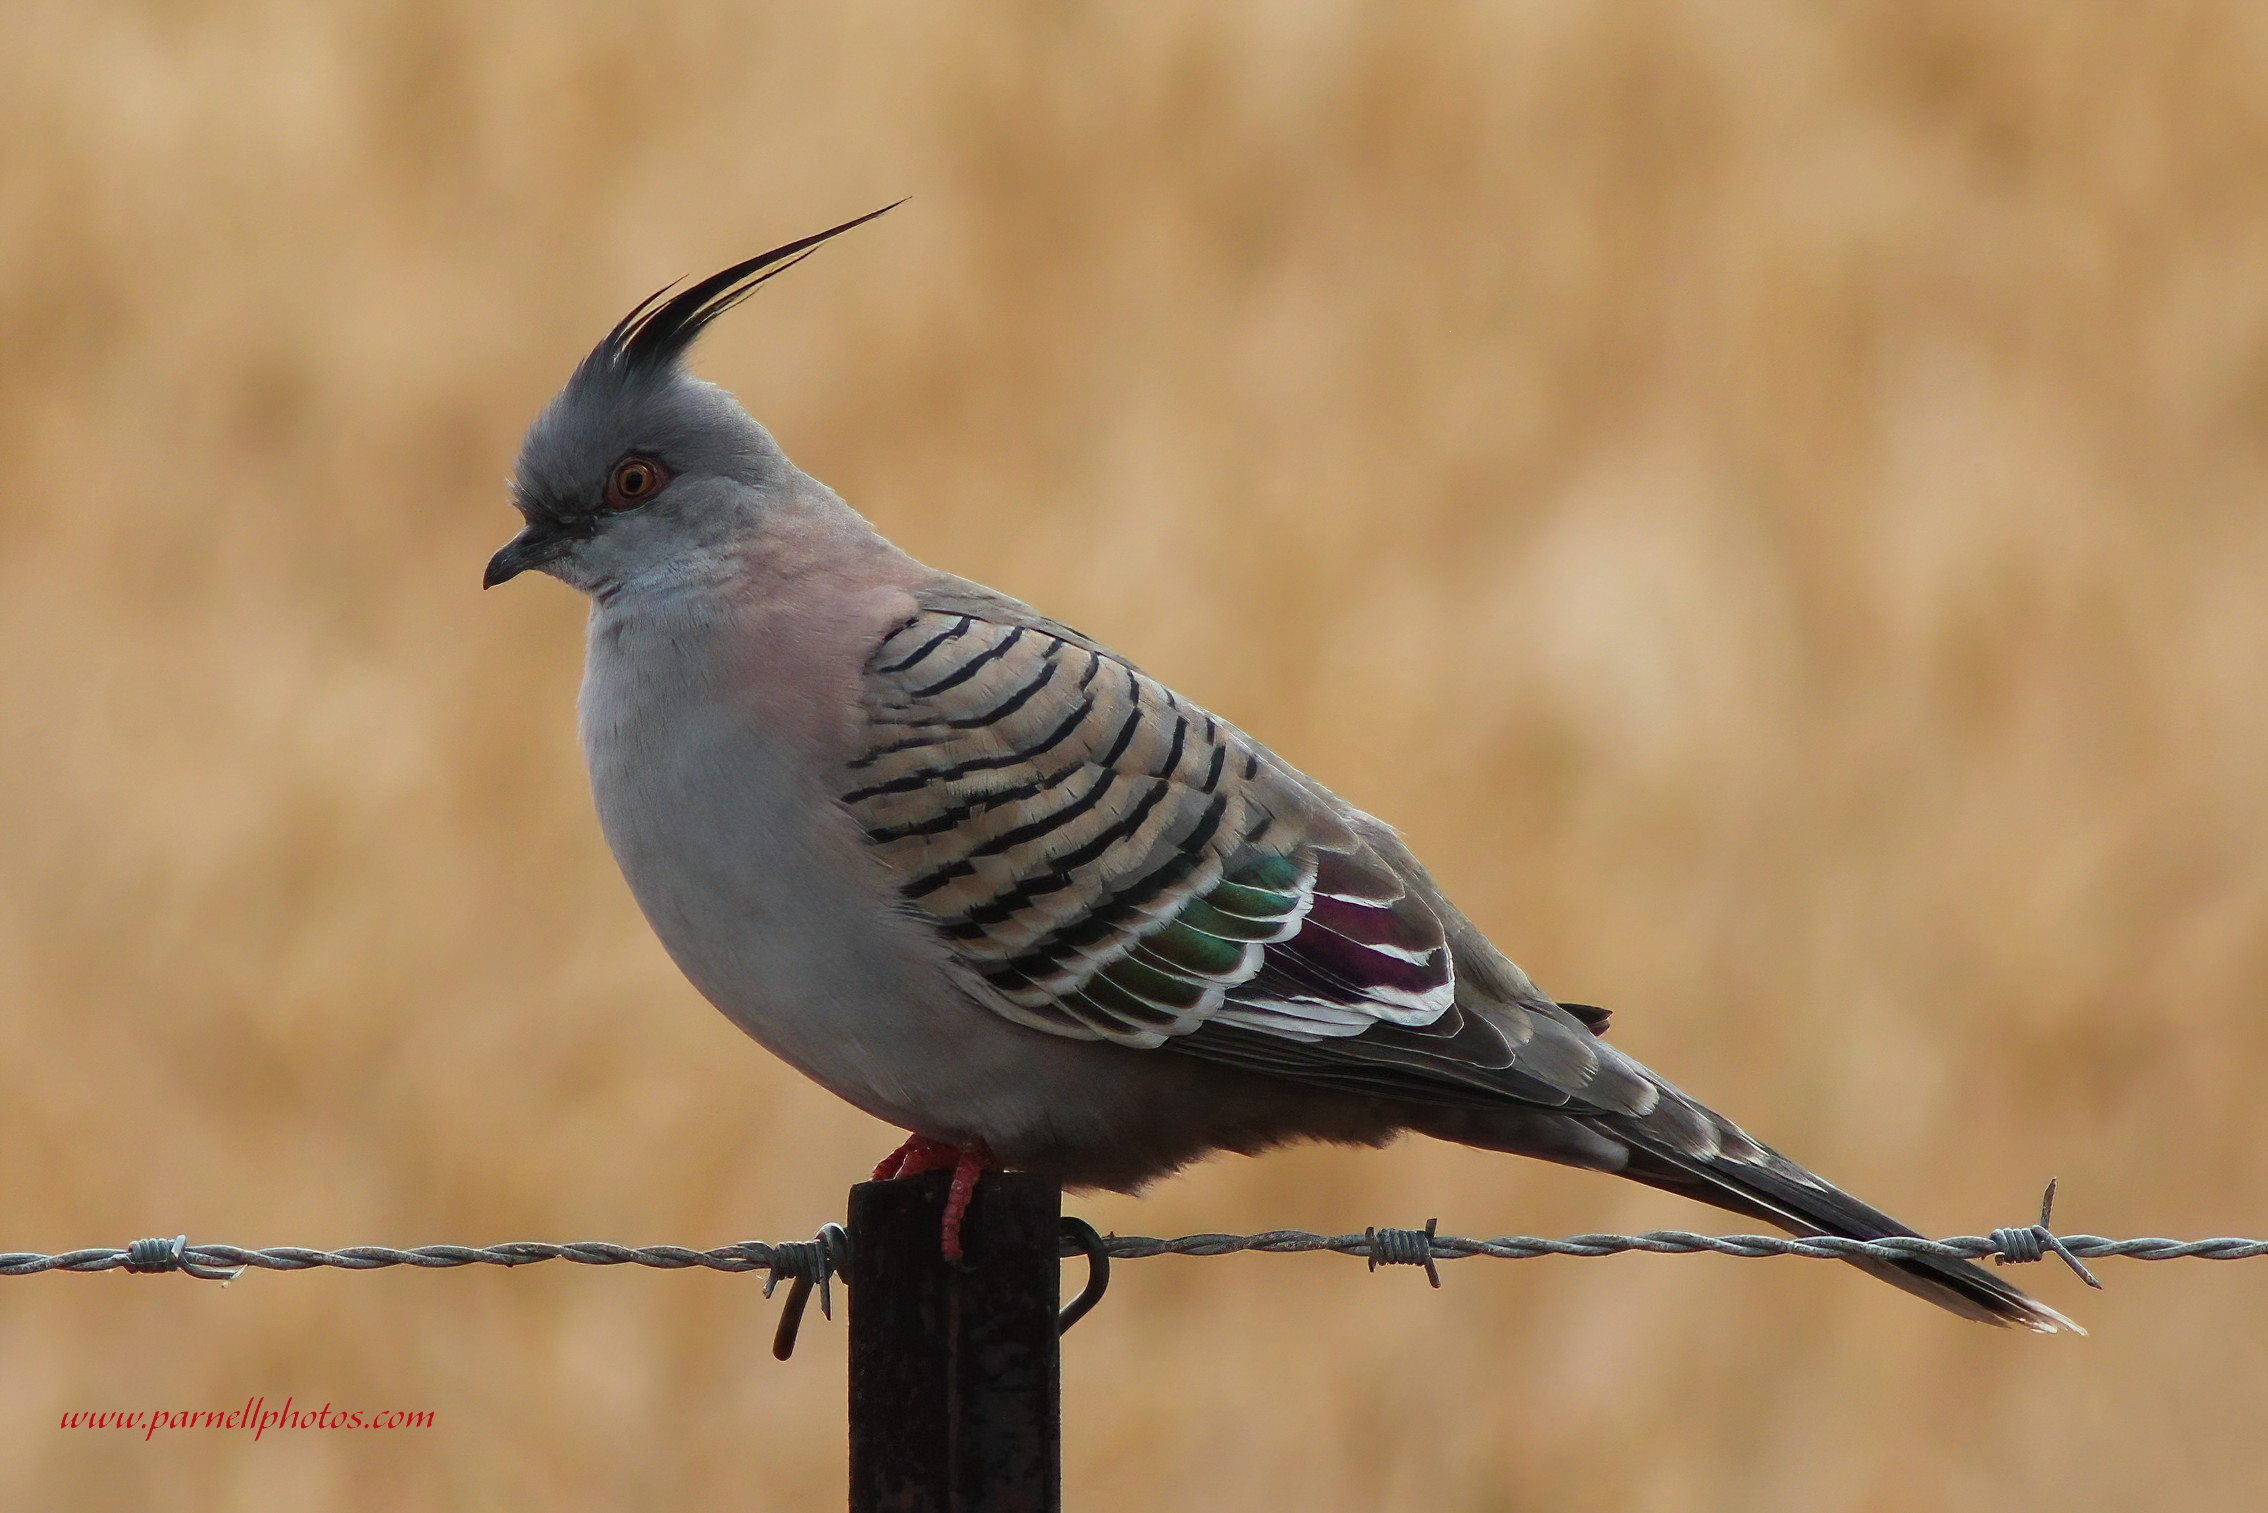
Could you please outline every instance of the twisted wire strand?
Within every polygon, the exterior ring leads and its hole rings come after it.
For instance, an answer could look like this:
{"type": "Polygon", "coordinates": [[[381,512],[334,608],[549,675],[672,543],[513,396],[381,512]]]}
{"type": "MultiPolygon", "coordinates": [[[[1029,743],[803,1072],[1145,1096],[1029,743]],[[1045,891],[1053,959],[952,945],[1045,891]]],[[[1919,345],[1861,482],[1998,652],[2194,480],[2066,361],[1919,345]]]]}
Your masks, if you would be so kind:
{"type": "MultiPolygon", "coordinates": [[[[1435,1234],[1412,1261],[1374,1247],[1374,1236],[1362,1233],[1330,1235],[1298,1230],[1276,1230],[1250,1234],[1194,1234],[1171,1239],[1112,1235],[1104,1241],[1114,1259],[1135,1259],[1166,1255],[1201,1256],[1321,1252],[1376,1258],[1379,1264],[1420,1264],[1426,1252],[1436,1261],[1484,1257],[1515,1260],[1549,1256],[1592,1258],[1626,1253],[1726,1255],[1741,1258],[1792,1256],[1819,1259],[1900,1259],[1920,1257],[1960,1260],[2036,1261],[2055,1251],[2033,1238],[2030,1227],[1989,1236],[1967,1235],[1935,1239],[1899,1236],[1866,1242],[1836,1237],[1795,1238],[1769,1235],[1705,1235],[1673,1229],[1630,1234],[1580,1234],[1557,1239],[1525,1236],[1480,1238],[1435,1234]]],[[[2116,1239],[2090,1235],[2059,1235],[2063,1247],[2082,1259],[2115,1256],[2148,1261],[2181,1259],[2242,1260],[2268,1255],[2268,1240],[2220,1237],[2184,1241],[2160,1237],[2116,1239]]],[[[1424,1230],[1378,1231],[1376,1235],[1425,1236],[1424,1230]]]]}
{"type": "Polygon", "coordinates": [[[825,1258],[830,1276],[842,1274],[831,1251],[815,1242],[746,1242],[704,1250],[669,1245],[637,1247],[597,1241],[559,1243],[524,1241],[485,1246],[434,1245],[406,1248],[367,1245],[328,1250],[293,1247],[246,1248],[222,1244],[190,1245],[176,1241],[139,1242],[128,1248],[88,1248],[50,1255],[30,1252],[0,1253],[0,1276],[19,1276],[51,1271],[95,1272],[123,1268],[140,1271],[181,1270],[225,1280],[246,1269],[294,1271],[322,1268],[370,1270],[399,1266],[445,1269],[474,1265],[519,1266],[557,1260],[592,1266],[634,1265],[665,1270],[706,1269],[724,1272],[760,1271],[794,1278],[811,1266],[815,1250],[825,1258]]]}
{"type": "MultiPolygon", "coordinates": [[[[2038,1234],[2043,1225],[1937,1239],[1898,1237],[1870,1241],[1746,1234],[1706,1235],[1679,1230],[1583,1234],[1557,1238],[1514,1236],[1479,1238],[1379,1227],[1363,1233],[1331,1234],[1285,1229],[1246,1234],[1202,1233],[1170,1238],[1116,1234],[1102,1237],[1102,1249],[1112,1260],[1321,1252],[1364,1258],[1376,1265],[1416,1265],[1480,1257],[1515,1260],[1552,1256],[1591,1258],[1629,1253],[1893,1260],[1917,1257],[2021,1263],[2065,1251],[2080,1259],[2244,1261],[2268,1255],[2268,1240],[2234,1237],[2193,1239],[2038,1234]]],[[[840,1243],[747,1241],[703,1250],[671,1245],[636,1247],[607,1242],[509,1242],[490,1246],[432,1245],[405,1248],[365,1245],[326,1250],[297,1247],[247,1248],[222,1244],[186,1244],[179,1237],[122,1247],[87,1248],[60,1253],[0,1252],[0,1277],[52,1272],[172,1271],[225,1280],[246,1269],[297,1271],[321,1268],[372,1270],[401,1266],[442,1269],[479,1265],[515,1267],[557,1260],[582,1265],[768,1274],[772,1279],[842,1277],[847,1269],[847,1246],[840,1243]]],[[[1065,1255],[1083,1253],[1067,1242],[1065,1255]]]]}

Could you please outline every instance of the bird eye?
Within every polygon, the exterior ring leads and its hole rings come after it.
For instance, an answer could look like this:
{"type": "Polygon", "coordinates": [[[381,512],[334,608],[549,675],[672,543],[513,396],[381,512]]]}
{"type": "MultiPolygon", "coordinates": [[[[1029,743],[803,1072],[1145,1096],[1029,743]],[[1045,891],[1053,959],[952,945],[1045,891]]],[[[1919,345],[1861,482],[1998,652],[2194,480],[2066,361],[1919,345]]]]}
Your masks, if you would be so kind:
{"type": "Polygon", "coordinates": [[[632,455],[619,460],[610,476],[605,505],[608,510],[617,511],[634,508],[650,499],[667,484],[672,476],[662,464],[650,458],[632,455]]]}

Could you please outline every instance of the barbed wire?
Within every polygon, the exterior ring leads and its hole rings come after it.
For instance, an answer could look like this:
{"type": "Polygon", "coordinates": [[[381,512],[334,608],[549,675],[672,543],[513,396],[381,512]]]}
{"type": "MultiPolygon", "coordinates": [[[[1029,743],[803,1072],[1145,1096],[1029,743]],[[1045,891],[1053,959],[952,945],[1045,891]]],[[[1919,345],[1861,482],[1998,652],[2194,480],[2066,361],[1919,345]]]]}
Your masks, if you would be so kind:
{"type": "MultiPolygon", "coordinates": [[[[1678,1230],[1570,1235],[1562,1238],[1519,1236],[1475,1238],[1381,1227],[1350,1235],[1279,1229],[1248,1234],[1200,1233],[1169,1238],[1112,1234],[1103,1236],[1103,1251],[1113,1259],[1325,1252],[1373,1260],[1373,1267],[1486,1257],[1517,1260],[1551,1256],[1590,1258],[1629,1253],[1896,1260],[1918,1257],[2020,1263],[2044,1258],[1990,1236],[1966,1235],[1936,1239],[1895,1237],[1872,1241],[1756,1235],[1706,1235],[1678,1230]],[[1425,1244],[1407,1259],[1394,1250],[1410,1236],[1425,1244]]],[[[785,1251],[817,1242],[745,1242],[707,1249],[586,1242],[508,1242],[491,1246],[433,1245],[417,1247],[352,1246],[329,1251],[288,1246],[253,1249],[221,1244],[186,1245],[163,1264],[133,1265],[130,1248],[90,1248],[58,1253],[0,1252],[0,1277],[50,1272],[177,1271],[212,1280],[231,1281],[244,1269],[295,1271],[322,1268],[372,1270],[400,1266],[440,1269],[479,1265],[514,1267],[555,1260],[590,1266],[632,1265],[665,1270],[704,1269],[730,1273],[780,1270],[785,1251]]],[[[2228,1237],[2179,1240],[2162,1237],[2110,1238],[2083,1234],[2057,1236],[2062,1248],[2081,1261],[2113,1256],[2146,1262],[2185,1259],[2232,1261],[2268,1256],[2268,1240],[2228,1237]]],[[[788,1262],[783,1276],[802,1275],[803,1265],[788,1262]]],[[[145,1243],[170,1250],[177,1238],[145,1243]]]]}
{"type": "MultiPolygon", "coordinates": [[[[1136,1259],[1162,1255],[1213,1256],[1246,1252],[1289,1253],[1320,1251],[1373,1258],[1374,1265],[1422,1264],[1427,1253],[1435,1262],[1483,1256],[1501,1259],[1529,1259],[1548,1255],[1587,1258],[1635,1252],[1655,1254],[1714,1254],[1744,1258],[1791,1256],[1819,1259],[1908,1259],[1918,1257],[2022,1263],[2043,1258],[1997,1236],[1953,1236],[1942,1239],[1893,1237],[1867,1242],[1827,1236],[1803,1239],[1766,1235],[1706,1235],[1668,1229],[1629,1234],[1580,1234],[1558,1239],[1512,1236],[1481,1239],[1408,1230],[1377,1229],[1363,1234],[1327,1235],[1291,1229],[1245,1235],[1197,1234],[1172,1239],[1111,1235],[1104,1240],[1113,1259],[1136,1259]],[[1386,1243],[1415,1236],[1426,1248],[1406,1261],[1400,1254],[1376,1254],[1386,1243]]],[[[2183,1241],[2160,1237],[2112,1238],[2090,1235],[2055,1236],[2074,1259],[2114,1256],[2149,1261],[2181,1259],[2242,1260],[2268,1255],[2268,1240],[2220,1237],[2183,1241]]]]}
{"type": "MultiPolygon", "coordinates": [[[[1477,1238],[1439,1234],[1437,1219],[1416,1230],[1375,1225],[1356,1235],[1282,1229],[1245,1234],[1201,1233],[1172,1238],[1098,1233],[1081,1219],[1064,1218],[1060,1254],[1090,1258],[1089,1284],[1061,1317],[1065,1330],[1092,1309],[1107,1289],[1110,1262],[1163,1256],[1212,1257],[1236,1254],[1330,1253],[1365,1258],[1370,1269],[1398,1265],[1423,1267],[1432,1286],[1440,1288],[1439,1262],[1483,1257],[1518,1261],[1548,1256],[1594,1258],[1628,1253],[1892,1261],[1920,1258],[2025,1265],[2055,1254],[2092,1288],[2103,1285],[2082,1262],[2111,1256],[2144,1261],[2253,1259],[2268,1255],[2268,1240],[2234,1237],[2195,1239],[2058,1235],[2049,1228],[2056,1188],[2050,1180],[2036,1223],[1938,1239],[1898,1236],[1871,1240],[1750,1234],[1706,1235],[1682,1230],[1477,1238]]],[[[831,1283],[849,1276],[851,1238],[840,1225],[827,1224],[807,1241],[747,1241],[703,1250],[671,1245],[637,1247],[608,1242],[508,1242],[495,1245],[355,1246],[332,1250],[187,1243],[186,1235],[141,1239],[124,1248],[94,1247],[59,1253],[0,1252],[0,1277],[123,1269],[133,1273],[177,1272],[225,1284],[249,1269],[294,1271],[324,1268],[364,1271],[403,1266],[442,1270],[475,1265],[515,1267],[558,1260],[581,1265],[765,1273],[765,1298],[784,1280],[792,1284],[777,1324],[773,1355],[785,1361],[794,1348],[808,1300],[816,1289],[824,1316],[832,1317],[831,1283]]]]}
{"type": "MultiPolygon", "coordinates": [[[[122,1268],[134,1272],[180,1271],[203,1279],[229,1281],[247,1269],[293,1271],[323,1268],[370,1270],[401,1266],[441,1269],[478,1265],[514,1267],[556,1260],[591,1266],[633,1265],[667,1270],[704,1269],[726,1272],[779,1271],[788,1276],[799,1275],[810,1265],[796,1253],[821,1241],[745,1242],[702,1250],[672,1245],[636,1247],[607,1242],[508,1242],[480,1247],[442,1244],[402,1248],[367,1245],[328,1250],[293,1247],[247,1248],[222,1244],[187,1245],[185,1235],[170,1239],[141,1240],[126,1249],[98,1247],[53,1254],[26,1252],[0,1253],[0,1276],[20,1276],[52,1271],[95,1272],[122,1268]]],[[[830,1259],[829,1275],[842,1274],[830,1259]]]]}
{"type": "MultiPolygon", "coordinates": [[[[1630,1253],[1889,1261],[1923,1258],[2024,1264],[2057,1254],[2092,1285],[2100,1285],[2080,1262],[2109,1256],[2144,1261],[2187,1259],[2230,1261],[2268,1257],[2268,1240],[2234,1237],[2192,1239],[2055,1234],[2049,1227],[2054,1189],[2051,1182],[2039,1222],[1975,1235],[1857,1239],[1749,1234],[1707,1235],[1682,1230],[1479,1238],[1440,1234],[1435,1220],[1419,1230],[1374,1226],[1362,1232],[1335,1234],[1286,1229],[1247,1233],[1200,1233],[1171,1238],[1112,1234],[1098,1237],[1100,1252],[1111,1260],[1323,1252],[1363,1258],[1371,1265],[1423,1265],[1438,1285],[1437,1263],[1479,1257],[1514,1260],[1551,1256],[1591,1258],[1630,1253]]],[[[637,1247],[608,1242],[508,1242],[494,1245],[354,1246],[331,1250],[187,1243],[184,1236],[56,1253],[0,1252],[0,1277],[56,1272],[181,1272],[208,1280],[229,1281],[247,1269],[295,1271],[323,1268],[371,1270],[402,1266],[436,1269],[481,1265],[516,1267],[558,1260],[580,1265],[767,1273],[767,1292],[781,1280],[842,1278],[848,1270],[849,1239],[840,1226],[829,1224],[812,1241],[748,1241],[705,1249],[668,1245],[637,1247]]],[[[1079,1255],[1093,1248],[1066,1236],[1063,1255],[1079,1255]]]]}

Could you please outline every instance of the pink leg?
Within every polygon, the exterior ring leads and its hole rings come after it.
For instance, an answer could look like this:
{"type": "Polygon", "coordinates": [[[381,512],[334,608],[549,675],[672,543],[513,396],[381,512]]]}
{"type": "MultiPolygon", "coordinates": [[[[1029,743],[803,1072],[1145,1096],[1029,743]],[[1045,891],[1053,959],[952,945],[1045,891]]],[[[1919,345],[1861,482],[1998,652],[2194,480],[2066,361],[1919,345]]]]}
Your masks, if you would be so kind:
{"type": "Polygon", "coordinates": [[[954,1167],[942,1224],[942,1254],[948,1263],[959,1264],[963,1258],[961,1228],[980,1176],[992,1164],[989,1149],[981,1141],[960,1149],[954,1167]]]}
{"type": "Polygon", "coordinates": [[[984,1171],[994,1167],[993,1155],[981,1139],[960,1147],[915,1134],[875,1168],[873,1180],[889,1180],[949,1169],[953,1173],[942,1223],[941,1250],[946,1261],[958,1265],[963,1259],[961,1229],[978,1181],[984,1171]]]}

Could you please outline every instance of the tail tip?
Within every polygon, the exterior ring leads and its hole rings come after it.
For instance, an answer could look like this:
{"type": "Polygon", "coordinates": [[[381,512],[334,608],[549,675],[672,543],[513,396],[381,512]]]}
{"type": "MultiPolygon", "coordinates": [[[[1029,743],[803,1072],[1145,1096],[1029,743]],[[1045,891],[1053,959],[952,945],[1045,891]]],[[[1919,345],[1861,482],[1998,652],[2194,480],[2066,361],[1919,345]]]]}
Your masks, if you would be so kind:
{"type": "Polygon", "coordinates": [[[2007,1323],[2043,1335],[2065,1333],[2084,1337],[2090,1332],[2076,1321],[2032,1297],[2024,1296],[2022,1311],[2012,1311],[2003,1317],[2007,1323]]]}

